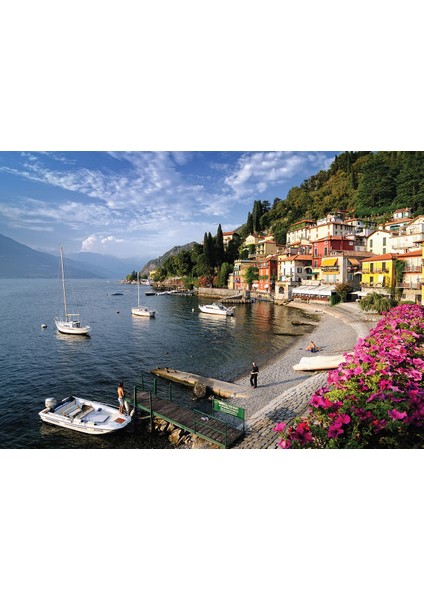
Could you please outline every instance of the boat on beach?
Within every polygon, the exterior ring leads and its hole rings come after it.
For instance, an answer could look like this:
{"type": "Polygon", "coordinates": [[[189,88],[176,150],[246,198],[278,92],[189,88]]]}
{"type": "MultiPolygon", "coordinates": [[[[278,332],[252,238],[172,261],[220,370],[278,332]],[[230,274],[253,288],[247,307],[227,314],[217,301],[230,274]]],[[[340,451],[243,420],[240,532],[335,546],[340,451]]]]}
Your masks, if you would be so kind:
{"type": "Polygon", "coordinates": [[[104,403],[88,400],[73,396],[69,396],[59,403],[53,398],[47,398],[45,401],[45,408],[39,412],[39,416],[44,422],[93,435],[97,435],[111,433],[124,428],[131,422],[131,416],[119,412],[119,409],[110,405],[104,403]]]}
{"type": "Polygon", "coordinates": [[[67,300],[65,284],[65,277],[63,255],[63,249],[60,245],[60,258],[62,281],[62,285],[64,309],[64,317],[55,317],[55,324],[57,329],[60,333],[78,335],[89,335],[91,327],[87,325],[82,325],[78,313],[68,313],[67,306],[67,300]]]}
{"type": "Polygon", "coordinates": [[[206,305],[199,305],[200,311],[204,313],[209,314],[228,316],[234,316],[234,307],[226,307],[221,303],[213,303],[206,305]]]}

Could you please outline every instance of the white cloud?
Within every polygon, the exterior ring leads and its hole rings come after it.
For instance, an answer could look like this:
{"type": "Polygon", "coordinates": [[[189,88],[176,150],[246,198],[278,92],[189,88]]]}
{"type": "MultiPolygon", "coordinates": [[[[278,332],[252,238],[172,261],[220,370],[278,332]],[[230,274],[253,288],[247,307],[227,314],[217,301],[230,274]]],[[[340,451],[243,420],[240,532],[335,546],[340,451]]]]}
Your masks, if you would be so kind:
{"type": "Polygon", "coordinates": [[[225,178],[225,182],[233,192],[238,199],[251,198],[258,194],[264,194],[270,185],[282,184],[287,182],[296,175],[301,174],[310,163],[319,165],[320,161],[323,167],[323,155],[319,153],[282,152],[256,152],[242,155],[238,161],[234,172],[225,178]]]}
{"type": "Polygon", "coordinates": [[[124,239],[118,238],[112,235],[100,235],[92,234],[82,241],[81,246],[81,252],[103,252],[106,246],[112,247],[116,244],[120,244],[124,242],[124,239]]]}

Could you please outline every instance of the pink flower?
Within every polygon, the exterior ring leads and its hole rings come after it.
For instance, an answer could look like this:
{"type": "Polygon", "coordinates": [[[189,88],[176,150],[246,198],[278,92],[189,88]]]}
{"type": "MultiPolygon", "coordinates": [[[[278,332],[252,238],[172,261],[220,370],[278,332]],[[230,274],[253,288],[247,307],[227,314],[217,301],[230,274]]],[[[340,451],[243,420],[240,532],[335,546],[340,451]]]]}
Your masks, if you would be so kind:
{"type": "Polygon", "coordinates": [[[278,443],[278,447],[281,448],[285,449],[289,449],[291,445],[290,441],[288,440],[281,439],[278,443]]]}
{"type": "Polygon", "coordinates": [[[273,429],[273,431],[280,432],[286,427],[286,423],[284,422],[278,422],[273,429]]]}
{"type": "Polygon", "coordinates": [[[394,420],[401,420],[407,417],[407,413],[405,412],[399,412],[398,410],[394,409],[389,411],[388,412],[389,416],[394,420]]]}

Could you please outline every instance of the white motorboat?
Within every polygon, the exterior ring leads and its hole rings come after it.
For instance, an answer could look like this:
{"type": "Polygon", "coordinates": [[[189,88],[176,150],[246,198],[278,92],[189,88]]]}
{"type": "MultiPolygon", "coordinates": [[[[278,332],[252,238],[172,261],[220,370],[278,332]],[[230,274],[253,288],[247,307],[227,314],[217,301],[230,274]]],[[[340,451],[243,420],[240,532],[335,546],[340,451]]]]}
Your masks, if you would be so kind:
{"type": "Polygon", "coordinates": [[[151,309],[146,306],[141,306],[140,303],[140,292],[139,294],[140,287],[139,274],[137,274],[137,296],[138,302],[136,307],[131,308],[131,312],[133,316],[148,317],[154,317],[156,312],[154,309],[151,309]]]}
{"type": "Polygon", "coordinates": [[[61,333],[67,334],[84,335],[89,335],[91,328],[90,326],[82,324],[77,313],[68,313],[67,308],[67,301],[65,284],[65,280],[63,256],[63,249],[60,245],[60,257],[62,280],[63,299],[64,307],[64,317],[55,317],[55,322],[57,330],[61,333]]]}
{"type": "Polygon", "coordinates": [[[104,403],[82,399],[82,398],[71,396],[64,399],[58,404],[54,398],[47,398],[45,401],[45,408],[39,414],[40,418],[45,422],[66,428],[86,433],[95,435],[111,433],[119,430],[123,428],[131,422],[131,416],[119,412],[119,408],[104,403]]]}
{"type": "Polygon", "coordinates": [[[200,311],[204,313],[211,314],[229,316],[234,316],[234,307],[226,307],[220,303],[213,303],[208,305],[199,305],[200,311]]]}

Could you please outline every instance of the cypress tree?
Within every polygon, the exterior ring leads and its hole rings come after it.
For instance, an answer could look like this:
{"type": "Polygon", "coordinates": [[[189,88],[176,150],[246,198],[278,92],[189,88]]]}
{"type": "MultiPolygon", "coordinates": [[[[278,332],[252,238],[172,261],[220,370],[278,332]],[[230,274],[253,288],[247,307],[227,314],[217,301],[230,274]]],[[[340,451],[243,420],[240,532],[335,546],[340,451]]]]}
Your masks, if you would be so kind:
{"type": "Polygon", "coordinates": [[[220,266],[223,263],[224,259],[224,247],[223,234],[221,226],[221,224],[218,225],[217,234],[215,240],[215,250],[216,262],[216,266],[220,266]]]}

